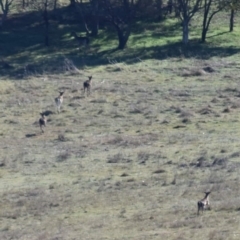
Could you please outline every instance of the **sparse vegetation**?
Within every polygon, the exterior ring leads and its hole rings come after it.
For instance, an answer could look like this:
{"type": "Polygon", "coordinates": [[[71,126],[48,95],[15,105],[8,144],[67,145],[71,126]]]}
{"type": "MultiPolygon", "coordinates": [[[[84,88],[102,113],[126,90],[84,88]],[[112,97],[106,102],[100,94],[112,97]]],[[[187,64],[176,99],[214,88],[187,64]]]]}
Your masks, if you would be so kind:
{"type": "MultiPolygon", "coordinates": [[[[240,33],[237,26],[232,33],[227,33],[229,17],[224,12],[214,18],[205,45],[191,40],[187,48],[181,44],[181,26],[172,16],[160,22],[142,21],[133,24],[128,41],[128,48],[122,51],[114,51],[117,41],[106,26],[100,28],[96,38],[91,37],[87,53],[76,50],[69,35],[72,31],[79,32],[78,25],[68,19],[60,24],[51,18],[49,32],[49,48],[45,49],[39,13],[25,11],[20,13],[10,12],[0,33],[1,55],[4,59],[0,63],[1,76],[0,87],[0,135],[1,139],[0,164],[0,239],[36,240],[45,239],[123,240],[192,239],[238,239],[240,215],[239,186],[240,175],[239,124],[240,114],[239,95],[240,33]],[[197,201],[211,188],[211,210],[197,216],[197,201]],[[60,114],[56,114],[55,94],[58,90],[65,91],[63,108],[60,114]],[[91,96],[84,97],[83,84],[88,75],[94,77],[91,96]],[[39,111],[49,120],[44,134],[39,134],[39,111]]],[[[190,34],[193,39],[201,32],[198,19],[193,19],[190,34]]],[[[61,17],[69,11],[63,8],[61,17]]],[[[236,12],[235,19],[240,19],[236,12]]]]}

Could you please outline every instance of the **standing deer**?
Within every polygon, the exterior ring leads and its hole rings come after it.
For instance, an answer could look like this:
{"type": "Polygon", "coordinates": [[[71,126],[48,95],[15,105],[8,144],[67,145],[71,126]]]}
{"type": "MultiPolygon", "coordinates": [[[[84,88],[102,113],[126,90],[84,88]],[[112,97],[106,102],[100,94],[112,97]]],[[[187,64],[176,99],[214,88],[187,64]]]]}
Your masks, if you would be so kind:
{"type": "Polygon", "coordinates": [[[90,79],[88,80],[83,83],[84,93],[85,94],[86,89],[87,91],[87,95],[89,95],[91,91],[92,77],[92,76],[87,77],[90,79]]]}
{"type": "Polygon", "coordinates": [[[72,32],[71,35],[72,36],[73,36],[78,43],[80,47],[82,46],[86,47],[85,48],[89,46],[89,43],[90,41],[88,36],[82,37],[78,36],[76,32],[72,32]]]}
{"type": "Polygon", "coordinates": [[[44,132],[43,127],[46,127],[47,118],[46,117],[44,114],[45,113],[40,113],[41,117],[39,120],[39,125],[42,132],[43,134],[44,132]]]}
{"type": "Polygon", "coordinates": [[[203,211],[206,207],[210,207],[209,194],[212,192],[205,192],[205,196],[202,200],[198,201],[198,216],[201,209],[202,213],[203,213],[203,211]]]}
{"type": "Polygon", "coordinates": [[[59,95],[56,99],[55,97],[56,108],[57,106],[57,111],[60,112],[60,108],[63,102],[63,97],[64,91],[60,91],[59,94],[59,95]]]}

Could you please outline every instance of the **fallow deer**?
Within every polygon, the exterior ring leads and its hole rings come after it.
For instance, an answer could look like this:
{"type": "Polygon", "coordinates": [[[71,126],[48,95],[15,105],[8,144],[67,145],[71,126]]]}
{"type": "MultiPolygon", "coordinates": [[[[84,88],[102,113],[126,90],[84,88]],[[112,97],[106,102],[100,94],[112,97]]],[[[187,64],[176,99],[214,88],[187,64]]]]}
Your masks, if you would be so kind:
{"type": "Polygon", "coordinates": [[[45,113],[40,113],[41,117],[39,120],[39,125],[42,132],[43,134],[44,132],[43,127],[46,127],[47,118],[46,117],[44,114],[45,113]]]}
{"type": "Polygon", "coordinates": [[[206,207],[210,207],[209,194],[212,192],[205,192],[205,196],[202,200],[198,201],[198,216],[201,209],[202,213],[203,213],[203,211],[206,207]]]}
{"type": "Polygon", "coordinates": [[[83,83],[84,93],[84,95],[86,90],[87,90],[87,94],[89,95],[91,91],[92,80],[92,76],[87,77],[90,79],[88,80],[83,83]]]}
{"type": "Polygon", "coordinates": [[[63,102],[63,97],[64,91],[60,91],[59,94],[59,95],[56,99],[55,97],[56,108],[57,106],[57,111],[60,112],[60,108],[63,102]]]}
{"type": "Polygon", "coordinates": [[[88,36],[82,37],[78,36],[76,32],[72,32],[71,35],[72,36],[73,36],[78,43],[81,48],[81,46],[88,47],[89,45],[89,43],[90,41],[88,36]]]}

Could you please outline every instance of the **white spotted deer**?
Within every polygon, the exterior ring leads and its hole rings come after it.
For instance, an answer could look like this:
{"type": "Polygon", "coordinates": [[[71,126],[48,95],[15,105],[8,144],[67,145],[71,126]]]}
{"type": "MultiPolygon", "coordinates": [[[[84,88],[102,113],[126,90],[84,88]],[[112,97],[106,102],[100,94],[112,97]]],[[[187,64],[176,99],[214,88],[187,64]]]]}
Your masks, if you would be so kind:
{"type": "Polygon", "coordinates": [[[43,134],[44,132],[43,127],[46,127],[47,118],[46,117],[44,114],[45,113],[40,113],[41,117],[39,120],[39,125],[42,132],[43,134]]]}
{"type": "Polygon", "coordinates": [[[86,89],[87,91],[87,95],[89,95],[91,91],[92,83],[92,76],[87,77],[90,78],[88,80],[83,83],[84,93],[85,94],[86,89]]]}
{"type": "Polygon", "coordinates": [[[78,36],[76,32],[72,32],[71,35],[72,36],[73,36],[78,43],[81,48],[82,46],[86,48],[87,47],[89,46],[90,41],[88,36],[82,37],[78,36]]]}
{"type": "Polygon", "coordinates": [[[203,214],[203,210],[206,209],[207,206],[209,208],[210,207],[209,194],[212,192],[208,191],[210,192],[205,192],[205,196],[202,200],[198,201],[198,216],[201,209],[202,212],[203,214]]]}
{"type": "Polygon", "coordinates": [[[59,94],[60,95],[56,98],[55,99],[55,103],[57,108],[58,114],[60,111],[60,109],[63,102],[63,97],[64,91],[60,91],[59,94]]]}

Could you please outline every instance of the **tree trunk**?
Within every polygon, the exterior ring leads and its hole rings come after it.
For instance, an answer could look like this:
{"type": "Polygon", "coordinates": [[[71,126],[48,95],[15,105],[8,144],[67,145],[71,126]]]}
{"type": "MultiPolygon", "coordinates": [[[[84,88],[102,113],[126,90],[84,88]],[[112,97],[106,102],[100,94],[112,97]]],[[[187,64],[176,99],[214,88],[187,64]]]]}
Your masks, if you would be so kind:
{"type": "Polygon", "coordinates": [[[222,7],[215,10],[216,11],[211,11],[211,12],[210,16],[209,13],[214,2],[212,1],[214,0],[209,0],[207,1],[205,0],[204,11],[203,21],[202,28],[202,36],[201,40],[203,44],[206,40],[206,36],[209,29],[210,24],[213,18],[218,12],[222,11],[223,8],[222,7]]]}
{"type": "Polygon", "coordinates": [[[73,7],[75,7],[76,3],[76,1],[74,0],[70,0],[70,5],[68,6],[73,7]]]}
{"type": "Polygon", "coordinates": [[[201,42],[204,43],[205,43],[206,39],[206,37],[208,29],[207,28],[203,28],[202,31],[202,35],[201,42]]]}
{"type": "Polygon", "coordinates": [[[1,6],[2,14],[1,21],[1,25],[5,24],[4,23],[7,19],[7,18],[9,11],[9,7],[11,6],[12,2],[6,0],[5,2],[3,1],[1,1],[1,6]]]}
{"type": "Polygon", "coordinates": [[[48,28],[49,26],[47,22],[45,32],[45,46],[48,47],[49,45],[49,35],[48,28]]]}
{"type": "Polygon", "coordinates": [[[98,0],[93,0],[92,3],[92,21],[91,34],[94,38],[95,37],[98,35],[99,27],[99,9],[98,0]]]}
{"type": "Polygon", "coordinates": [[[45,46],[49,46],[49,19],[48,14],[47,5],[45,2],[45,7],[43,15],[45,26],[45,46]]]}
{"type": "Polygon", "coordinates": [[[158,14],[158,19],[160,22],[163,18],[163,14],[162,7],[163,3],[162,0],[158,0],[156,1],[157,7],[157,9],[159,13],[158,14]]]}
{"type": "Polygon", "coordinates": [[[205,3],[204,15],[203,18],[202,31],[202,35],[201,39],[202,43],[204,43],[206,39],[207,29],[208,31],[207,24],[207,19],[210,7],[210,5],[208,5],[205,3]]]}
{"type": "Polygon", "coordinates": [[[54,0],[54,3],[53,10],[56,11],[57,7],[58,0],[54,0]]]}
{"type": "Polygon", "coordinates": [[[2,16],[0,20],[0,28],[2,28],[4,24],[7,19],[8,11],[4,10],[2,16]]]}
{"type": "Polygon", "coordinates": [[[234,9],[231,9],[230,22],[230,29],[229,29],[231,33],[233,31],[234,25],[234,17],[235,13],[234,9]]]}
{"type": "Polygon", "coordinates": [[[169,14],[172,14],[173,8],[173,0],[168,0],[168,8],[169,14]]]}
{"type": "Polygon", "coordinates": [[[120,27],[117,27],[118,39],[119,43],[118,48],[119,50],[123,50],[126,46],[130,33],[129,29],[126,33],[124,33],[124,29],[123,31],[120,27]]]}
{"type": "Polygon", "coordinates": [[[179,2],[175,0],[174,3],[174,9],[175,17],[178,18],[180,17],[180,9],[181,9],[179,5],[179,2]]]}
{"type": "Polygon", "coordinates": [[[95,37],[98,35],[99,27],[99,20],[98,15],[93,15],[92,24],[91,34],[94,38],[95,37]]]}
{"type": "Polygon", "coordinates": [[[189,40],[189,22],[186,20],[185,20],[181,23],[183,24],[182,28],[183,26],[183,35],[182,42],[185,44],[187,44],[189,40]]]}

